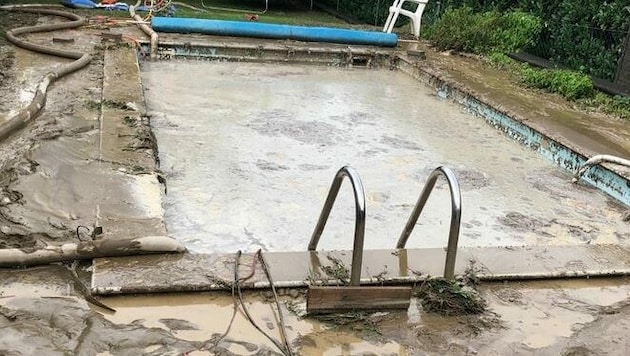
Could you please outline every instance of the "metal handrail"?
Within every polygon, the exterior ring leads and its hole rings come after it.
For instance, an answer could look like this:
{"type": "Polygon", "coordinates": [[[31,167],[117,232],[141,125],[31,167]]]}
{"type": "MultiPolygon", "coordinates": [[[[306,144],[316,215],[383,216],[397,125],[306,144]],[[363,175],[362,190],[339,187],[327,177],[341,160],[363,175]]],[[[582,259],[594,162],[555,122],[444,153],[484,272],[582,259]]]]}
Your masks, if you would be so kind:
{"type": "Polygon", "coordinates": [[[440,174],[447,179],[449,186],[451,198],[451,219],[444,274],[444,278],[451,280],[454,278],[454,273],[457,249],[461,218],[461,193],[457,179],[454,173],[450,168],[443,166],[439,166],[431,174],[419,197],[412,213],[400,237],[396,247],[399,249],[405,248],[406,243],[433,189],[440,174]]]}
{"type": "Polygon", "coordinates": [[[575,174],[572,180],[573,183],[578,183],[584,173],[592,166],[607,162],[628,167],[630,167],[630,160],[625,159],[618,157],[610,155],[606,155],[602,154],[603,155],[597,155],[592,157],[585,162],[578,170],[575,174]]]}
{"type": "Polygon", "coordinates": [[[327,221],[344,178],[348,177],[352,185],[355,202],[355,228],[350,285],[354,286],[358,286],[360,282],[365,229],[365,195],[362,182],[358,174],[355,169],[349,166],[343,166],[337,173],[333,181],[323,208],[316,226],[308,246],[308,251],[315,251],[322,233],[327,221]]]}

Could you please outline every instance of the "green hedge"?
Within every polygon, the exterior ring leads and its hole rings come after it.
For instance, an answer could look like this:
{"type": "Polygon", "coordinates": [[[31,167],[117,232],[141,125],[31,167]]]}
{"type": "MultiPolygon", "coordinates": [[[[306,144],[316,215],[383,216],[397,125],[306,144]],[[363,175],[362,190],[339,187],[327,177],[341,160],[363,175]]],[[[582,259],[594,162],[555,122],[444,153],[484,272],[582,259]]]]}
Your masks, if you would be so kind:
{"type": "MultiPolygon", "coordinates": [[[[618,59],[623,49],[623,44],[630,25],[630,0],[593,0],[589,1],[567,0],[429,0],[423,16],[423,31],[426,31],[450,10],[466,7],[472,9],[472,13],[518,11],[538,16],[543,26],[537,38],[524,50],[576,70],[602,78],[612,80],[615,74],[618,59]]],[[[382,25],[386,19],[388,8],[394,0],[339,0],[339,12],[356,18],[369,24],[382,25]]],[[[332,8],[336,8],[338,0],[321,0],[332,8]]]]}
{"type": "Polygon", "coordinates": [[[519,74],[521,82],[529,87],[542,89],[560,94],[569,100],[574,100],[592,96],[594,92],[592,81],[589,76],[575,71],[550,69],[543,69],[533,68],[527,65],[523,65],[519,74]]]}
{"type": "Polygon", "coordinates": [[[530,14],[518,11],[503,13],[497,11],[475,12],[470,6],[448,10],[429,30],[425,32],[434,45],[441,49],[450,49],[458,51],[482,54],[489,54],[495,52],[502,52],[507,53],[516,51],[533,44],[541,29],[542,25],[540,19],[530,14]]]}

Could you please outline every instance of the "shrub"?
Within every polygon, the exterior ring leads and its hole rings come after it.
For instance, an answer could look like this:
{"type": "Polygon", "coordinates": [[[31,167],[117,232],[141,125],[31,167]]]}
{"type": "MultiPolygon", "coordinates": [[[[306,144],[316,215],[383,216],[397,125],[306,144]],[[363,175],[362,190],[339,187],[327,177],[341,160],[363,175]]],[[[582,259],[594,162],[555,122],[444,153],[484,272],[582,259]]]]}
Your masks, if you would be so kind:
{"type": "Polygon", "coordinates": [[[519,75],[520,79],[523,84],[529,87],[544,89],[561,95],[570,100],[574,100],[593,96],[594,91],[592,81],[588,75],[574,71],[569,70],[541,69],[533,68],[526,65],[520,67],[519,75]]]}
{"type": "Polygon", "coordinates": [[[491,11],[476,13],[469,6],[460,8],[448,10],[442,17],[427,33],[431,41],[439,48],[481,54],[488,54],[494,52],[502,52],[507,53],[516,51],[534,43],[542,27],[540,19],[532,15],[519,11],[509,12],[502,14],[496,11],[491,11]]]}
{"type": "Polygon", "coordinates": [[[580,103],[588,108],[596,108],[608,114],[612,114],[625,119],[630,120],[630,98],[621,96],[611,96],[601,92],[597,92],[594,97],[583,100],[580,103]]]}
{"type": "Polygon", "coordinates": [[[491,64],[495,67],[502,69],[507,69],[511,70],[516,64],[515,65],[516,62],[505,54],[500,52],[493,52],[487,56],[487,58],[491,64]]]}

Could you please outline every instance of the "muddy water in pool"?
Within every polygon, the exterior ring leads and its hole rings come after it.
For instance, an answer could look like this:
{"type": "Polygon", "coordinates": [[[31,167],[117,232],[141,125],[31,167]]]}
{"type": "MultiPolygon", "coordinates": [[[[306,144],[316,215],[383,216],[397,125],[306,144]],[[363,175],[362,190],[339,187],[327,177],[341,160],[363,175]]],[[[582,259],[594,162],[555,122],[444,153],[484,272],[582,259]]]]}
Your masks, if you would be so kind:
{"type": "MultiPolygon", "coordinates": [[[[333,178],[340,166],[351,165],[359,171],[365,185],[367,205],[366,248],[393,248],[419,194],[431,171],[440,165],[446,165],[455,171],[462,189],[463,212],[460,245],[478,246],[535,244],[622,243],[630,236],[630,225],[621,218],[625,209],[594,189],[571,184],[571,175],[526,149],[457,106],[436,96],[435,92],[401,73],[384,70],[343,69],[326,67],[180,61],[143,63],[143,81],[160,152],[161,168],[168,179],[168,193],[163,199],[169,233],[184,242],[192,251],[207,252],[263,249],[272,251],[305,250],[333,178]]],[[[408,247],[436,247],[445,245],[450,221],[450,202],[447,184],[440,179],[408,243],[408,247]]],[[[351,249],[354,224],[354,207],[350,186],[347,181],[342,188],[321,240],[320,249],[351,249]]]]}

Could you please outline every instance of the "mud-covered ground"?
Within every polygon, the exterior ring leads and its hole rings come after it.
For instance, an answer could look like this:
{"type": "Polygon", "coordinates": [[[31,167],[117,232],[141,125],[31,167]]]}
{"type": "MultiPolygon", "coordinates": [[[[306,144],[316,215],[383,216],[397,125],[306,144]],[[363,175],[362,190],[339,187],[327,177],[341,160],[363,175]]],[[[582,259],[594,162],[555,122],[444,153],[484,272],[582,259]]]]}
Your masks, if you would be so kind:
{"type": "MultiPolygon", "coordinates": [[[[125,136],[148,141],[141,145],[119,147],[118,152],[105,156],[102,151],[105,141],[101,127],[102,106],[117,104],[107,102],[103,104],[103,76],[104,48],[108,46],[129,46],[125,43],[113,44],[102,41],[102,33],[121,29],[117,24],[103,25],[99,19],[91,19],[89,25],[80,30],[71,29],[52,33],[45,32],[24,36],[28,41],[52,47],[82,51],[93,56],[88,66],[55,82],[49,87],[46,105],[39,116],[23,129],[13,134],[0,144],[0,248],[35,249],[51,243],[76,242],[88,238],[97,226],[102,227],[106,234],[125,226],[140,231],[133,234],[140,236],[144,228],[146,235],[159,234],[138,222],[143,217],[134,212],[138,199],[129,196],[130,186],[138,186],[141,179],[136,177],[154,172],[153,148],[147,123],[141,120],[141,114],[134,103],[121,103],[131,106],[124,114],[133,125],[127,124],[125,133],[118,129],[109,140],[126,140],[125,136]],[[137,150],[138,156],[151,157],[149,161],[126,162],[126,157],[137,150]],[[135,221],[136,228],[115,221],[116,219],[135,221]]],[[[29,103],[40,79],[52,69],[68,64],[70,60],[33,53],[2,42],[0,46],[0,62],[3,66],[0,84],[0,121],[6,121],[29,103]]],[[[63,21],[56,17],[0,11],[0,22],[5,29],[31,24],[44,24],[63,21]]]]}
{"type": "MultiPolygon", "coordinates": [[[[587,355],[626,355],[630,353],[630,305],[630,282],[626,279],[591,279],[542,282],[491,284],[481,286],[481,293],[488,302],[489,312],[479,316],[444,317],[425,313],[414,298],[410,311],[349,316],[345,326],[333,326],[303,317],[304,295],[291,293],[281,297],[290,344],[301,355],[445,355],[501,355],[510,354],[587,355]]],[[[0,355],[65,354],[162,355],[166,354],[279,355],[278,349],[250,325],[239,311],[230,333],[218,341],[227,330],[233,310],[231,294],[201,294],[112,297],[100,300],[117,311],[112,313],[86,302],[84,293],[65,266],[54,265],[27,269],[0,269],[0,355]]],[[[103,56],[98,27],[66,33],[76,41],[68,46],[91,52],[95,58],[87,68],[60,81],[51,87],[46,108],[32,124],[0,144],[0,248],[37,248],[47,244],[78,240],[77,227],[87,225],[89,231],[98,219],[97,201],[103,198],[102,193],[90,195],[91,188],[103,183],[98,163],[113,164],[99,161],[99,105],[103,88],[103,56]]],[[[5,120],[28,103],[37,82],[46,69],[63,61],[17,50],[0,37],[0,120],[5,120]]],[[[278,339],[278,322],[272,311],[268,293],[246,295],[251,311],[263,330],[278,339]]],[[[37,22],[34,16],[0,12],[0,30],[37,22]]],[[[51,34],[33,35],[33,41],[50,42],[51,34]]],[[[83,284],[90,278],[87,264],[82,270],[83,284]]],[[[43,17],[42,22],[57,20],[43,17]]]]}
{"type": "MultiPolygon", "coordinates": [[[[630,307],[629,303],[630,281],[623,279],[566,280],[483,284],[478,288],[488,304],[488,311],[480,315],[460,316],[444,316],[425,312],[417,299],[412,299],[410,310],[360,314],[356,313],[338,314],[321,321],[304,315],[305,299],[303,290],[278,291],[288,341],[296,355],[491,355],[627,355],[630,350],[630,307]]],[[[3,287],[0,298],[0,355],[60,354],[95,355],[281,355],[280,350],[248,322],[241,310],[232,321],[234,300],[229,293],[164,294],[127,296],[103,298],[102,302],[117,311],[111,312],[87,303],[74,292],[76,288],[64,267],[52,266],[23,271],[0,271],[3,287]]],[[[247,310],[261,330],[278,342],[280,338],[278,318],[274,316],[274,301],[270,291],[244,293],[247,310]]]]}
{"type": "MultiPolygon", "coordinates": [[[[58,91],[48,101],[52,104],[33,125],[6,140],[0,147],[0,155],[2,159],[0,163],[0,248],[31,248],[43,245],[46,241],[67,240],[72,236],[69,230],[63,228],[53,219],[42,218],[46,223],[29,223],[19,211],[24,204],[24,194],[16,189],[16,185],[21,177],[33,174],[38,168],[39,164],[32,156],[46,141],[62,135],[65,115],[75,111],[75,104],[81,103],[73,100],[64,100],[58,91]],[[64,112],[57,112],[62,108],[64,112]]],[[[3,121],[14,114],[30,100],[32,91],[38,80],[38,75],[29,73],[20,66],[28,55],[12,46],[3,36],[0,40],[0,95],[3,99],[0,103],[0,112],[3,121]]],[[[0,11],[0,25],[3,31],[8,29],[37,23],[37,17],[33,15],[0,11]]],[[[71,98],[80,92],[80,88],[72,88],[65,98],[71,98]]],[[[97,75],[98,69],[94,67],[92,75],[97,75]]]]}

